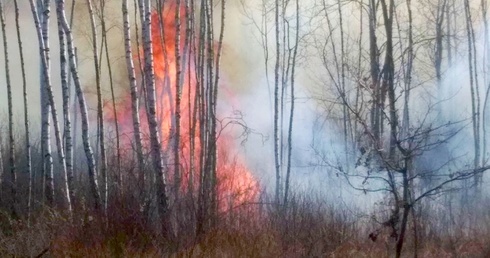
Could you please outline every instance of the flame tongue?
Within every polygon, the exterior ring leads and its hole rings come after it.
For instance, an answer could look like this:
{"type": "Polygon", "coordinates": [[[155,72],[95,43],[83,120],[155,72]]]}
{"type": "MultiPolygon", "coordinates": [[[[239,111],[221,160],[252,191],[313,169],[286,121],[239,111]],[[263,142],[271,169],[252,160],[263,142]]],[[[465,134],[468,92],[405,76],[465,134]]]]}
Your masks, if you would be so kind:
{"type": "MultiPolygon", "coordinates": [[[[160,25],[160,18],[157,12],[152,14],[152,32],[158,120],[160,124],[162,144],[164,155],[167,159],[168,164],[174,163],[170,159],[173,155],[173,148],[175,132],[175,115],[176,80],[175,39],[176,33],[174,15],[167,12],[176,11],[168,7],[163,15],[163,29],[160,25]]],[[[218,160],[217,164],[218,198],[218,204],[222,212],[231,208],[256,199],[259,187],[257,182],[248,169],[240,156],[234,156],[237,147],[230,132],[221,132],[217,144],[218,160]]],[[[180,132],[180,159],[183,190],[187,190],[191,179],[195,190],[197,188],[200,168],[198,156],[201,151],[199,136],[199,119],[194,120],[194,102],[196,86],[196,75],[193,62],[189,62],[182,59],[181,63],[182,69],[182,83],[180,132]],[[194,147],[194,157],[191,157],[191,140],[194,147]],[[191,158],[193,162],[193,170],[190,166],[191,158]],[[192,134],[192,127],[196,128],[192,134]]],[[[118,116],[121,128],[130,130],[132,123],[129,101],[125,101],[118,108],[118,116]]],[[[184,51],[184,36],[182,36],[180,52],[182,56],[187,56],[186,60],[195,60],[192,51],[184,51]]],[[[181,15],[183,16],[181,32],[185,32],[185,15],[181,15]]],[[[173,166],[170,165],[169,182],[173,177],[173,166]]],[[[143,127],[147,127],[144,117],[140,120],[143,127]]],[[[129,92],[124,99],[130,99],[129,92]]],[[[180,12],[185,14],[185,9],[180,12]]],[[[226,102],[231,100],[221,100],[226,102]]],[[[142,116],[146,112],[141,112],[142,116]]]]}

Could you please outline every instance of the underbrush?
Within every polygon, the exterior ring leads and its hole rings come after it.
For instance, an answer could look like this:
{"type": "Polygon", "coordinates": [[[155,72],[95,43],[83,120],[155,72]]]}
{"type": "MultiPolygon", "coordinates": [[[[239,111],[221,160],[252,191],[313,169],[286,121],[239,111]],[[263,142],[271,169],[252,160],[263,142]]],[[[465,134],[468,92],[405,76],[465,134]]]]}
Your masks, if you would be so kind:
{"type": "MultiPolygon", "coordinates": [[[[185,220],[174,220],[174,239],[167,240],[158,233],[155,218],[129,202],[110,205],[107,214],[79,209],[73,217],[48,209],[38,210],[29,225],[26,219],[12,220],[3,212],[1,216],[0,249],[0,257],[55,257],[391,257],[395,241],[386,228],[378,228],[369,218],[340,207],[305,198],[293,199],[287,211],[278,211],[264,204],[259,204],[261,209],[248,210],[221,213],[217,223],[199,237],[189,230],[185,230],[186,225],[191,228],[190,222],[185,220]],[[376,229],[381,230],[375,242],[368,237],[369,233],[376,229]]],[[[408,233],[403,257],[413,257],[415,252],[421,257],[490,257],[490,236],[488,224],[483,219],[470,231],[455,226],[452,234],[438,233],[433,230],[434,221],[418,222],[418,238],[416,242],[413,232],[408,233]]],[[[183,218],[191,210],[180,210],[183,218]]],[[[410,227],[412,232],[415,224],[411,223],[410,227]]]]}

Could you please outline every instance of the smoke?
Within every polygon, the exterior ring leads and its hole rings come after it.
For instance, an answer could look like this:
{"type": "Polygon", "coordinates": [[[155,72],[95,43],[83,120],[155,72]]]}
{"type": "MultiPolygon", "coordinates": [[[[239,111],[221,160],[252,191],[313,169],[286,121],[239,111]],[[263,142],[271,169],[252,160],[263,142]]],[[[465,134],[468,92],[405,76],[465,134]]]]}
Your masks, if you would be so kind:
{"type": "MultiPolygon", "coordinates": [[[[34,25],[28,1],[18,1],[20,10],[20,30],[23,37],[23,46],[27,75],[27,84],[28,88],[30,105],[34,107],[39,107],[40,103],[39,94],[39,76],[34,75],[39,69],[40,60],[39,57],[39,49],[34,25]]],[[[23,108],[21,64],[17,42],[17,37],[15,23],[15,15],[13,2],[8,2],[5,6],[6,32],[8,43],[8,48],[10,71],[14,109],[14,117],[22,117],[23,112],[23,108]]],[[[5,63],[4,48],[3,43],[0,47],[1,51],[0,56],[0,85],[0,110],[7,111],[7,97],[5,63]]],[[[31,112],[34,122],[39,121],[40,113],[39,109],[33,109],[31,112]]],[[[57,71],[56,61],[53,61],[53,72],[57,71]]],[[[50,42],[51,46],[55,46],[55,41],[53,38],[50,42]]],[[[52,25],[51,30],[56,29],[52,25]]]]}
{"type": "MultiPolygon", "coordinates": [[[[223,117],[239,110],[243,116],[243,120],[251,131],[246,139],[237,136],[236,141],[241,144],[240,150],[245,156],[249,168],[261,182],[263,187],[270,192],[275,186],[273,139],[273,101],[271,83],[271,69],[269,69],[269,79],[265,73],[264,50],[257,27],[262,25],[253,23],[250,18],[258,22],[263,14],[259,7],[261,0],[246,1],[248,8],[244,9],[243,5],[244,1],[229,1],[226,10],[226,22],[222,64],[223,82],[230,90],[222,90],[220,98],[229,98],[233,95],[234,100],[218,104],[223,117]]],[[[325,161],[329,161],[330,165],[338,163],[345,155],[345,147],[336,122],[331,119],[325,119],[325,111],[318,102],[312,100],[313,90],[318,88],[318,74],[324,74],[322,62],[311,46],[303,46],[304,57],[297,72],[299,80],[296,85],[296,105],[292,139],[293,145],[291,180],[293,188],[300,190],[315,190],[331,199],[367,205],[374,197],[351,189],[342,176],[337,174],[325,161]]],[[[461,56],[445,72],[440,94],[442,122],[466,120],[466,127],[446,144],[443,151],[435,150],[424,154],[421,163],[434,166],[443,162],[449,157],[460,157],[456,167],[464,167],[473,156],[471,127],[468,123],[471,112],[467,56],[461,56]]],[[[39,124],[40,119],[39,78],[39,50],[31,12],[27,1],[20,1],[21,26],[28,79],[29,104],[32,124],[39,124]]],[[[79,67],[83,85],[86,90],[90,108],[95,106],[95,72],[93,68],[89,19],[85,3],[78,2],[75,6],[74,31],[79,57],[79,67]]],[[[107,26],[109,30],[109,46],[114,73],[114,84],[119,93],[128,91],[122,40],[120,0],[107,1],[107,26]]],[[[20,64],[16,38],[13,7],[9,3],[6,14],[13,93],[15,117],[23,115],[20,64]]],[[[414,124],[421,123],[424,114],[437,100],[428,96],[435,93],[435,85],[434,81],[424,82],[427,73],[420,68],[414,75],[414,82],[421,85],[413,91],[411,103],[411,113],[414,124]]],[[[56,54],[58,47],[56,18],[54,10],[52,14],[50,46],[52,50],[52,65],[53,85],[59,111],[61,106],[59,70],[59,58],[56,54]]],[[[479,63],[479,89],[482,105],[487,86],[483,82],[485,66],[480,58],[479,63]]],[[[109,99],[109,80],[106,61],[104,61],[102,77],[104,98],[109,99]]],[[[0,110],[7,110],[6,87],[0,87],[0,110]]],[[[306,33],[313,31],[317,28],[304,20],[302,30],[306,33]]],[[[478,37],[477,52],[483,54],[483,37],[478,37]]],[[[357,25],[348,25],[347,31],[352,35],[358,32],[357,25]]],[[[0,72],[0,85],[5,85],[5,72],[2,65],[0,72]]],[[[134,25],[134,11],[130,4],[130,16],[134,25]]],[[[314,1],[301,1],[303,6],[310,6],[314,1]]],[[[355,163],[355,158],[353,160],[339,162],[345,166],[349,163],[355,163]]],[[[3,51],[0,51],[0,60],[4,60],[3,51]]],[[[219,20],[219,12],[215,12],[215,18],[219,20]]],[[[271,35],[269,45],[275,40],[271,35]]],[[[481,28],[476,35],[483,35],[481,28]]],[[[464,48],[466,44],[460,42],[460,47],[464,48]]],[[[284,108],[289,111],[289,102],[284,108]]],[[[67,1],[67,7],[71,6],[71,1],[67,1]]],[[[133,39],[136,34],[133,26],[133,39]]],[[[269,21],[269,29],[273,22],[269,21]]]]}
{"type": "MultiPolygon", "coordinates": [[[[39,48],[37,36],[30,6],[28,1],[18,1],[20,14],[20,29],[25,60],[25,69],[27,73],[27,82],[31,124],[36,125],[40,123],[40,69],[39,48]]],[[[89,107],[95,107],[96,102],[95,87],[95,73],[93,61],[91,32],[90,31],[90,23],[86,3],[77,1],[75,5],[72,30],[78,55],[78,67],[81,78],[82,87],[86,90],[86,97],[89,102],[89,107]]],[[[122,20],[121,2],[113,0],[107,0],[105,13],[108,32],[108,45],[113,73],[114,84],[116,91],[116,99],[122,92],[127,90],[127,78],[124,57],[123,33],[120,25],[122,20]]],[[[15,23],[15,15],[13,2],[9,0],[6,4],[6,26],[10,64],[10,72],[13,91],[14,109],[14,117],[18,118],[20,123],[23,113],[22,80],[21,67],[15,23]]],[[[52,1],[50,26],[51,76],[53,90],[58,111],[61,115],[61,87],[60,68],[57,19],[54,0],[52,1]]],[[[103,53],[102,60],[102,70],[101,77],[104,99],[110,99],[110,83],[106,57],[103,53]]],[[[0,87],[0,110],[7,110],[7,100],[6,87],[0,87]]],[[[6,85],[4,63],[1,61],[0,78],[0,85],[6,85]]],[[[66,15],[70,20],[72,1],[66,1],[66,15]]],[[[100,33],[101,29],[100,25],[96,27],[99,31],[98,46],[99,49],[101,40],[100,33]]],[[[1,45],[0,60],[4,60],[3,45],[1,45]]],[[[134,14],[134,10],[131,4],[129,12],[134,14]]],[[[93,115],[96,110],[92,109],[88,110],[93,115]]],[[[72,105],[78,104],[72,100],[72,105]]],[[[133,28],[132,35],[136,35],[133,28]]],[[[39,128],[32,128],[36,132],[39,128]]],[[[96,7],[96,12],[101,9],[96,7]]],[[[93,3],[98,5],[99,1],[93,3]]],[[[132,19],[135,15],[130,15],[132,19]]]]}
{"type": "MultiPolygon", "coordinates": [[[[305,57],[298,69],[297,95],[293,133],[293,156],[291,184],[298,190],[314,190],[323,193],[327,199],[344,201],[366,207],[380,199],[383,194],[367,194],[353,190],[347,182],[332,166],[339,164],[345,167],[354,166],[359,153],[350,153],[350,159],[345,161],[345,147],[340,129],[335,119],[325,118],[327,110],[314,98],[319,91],[322,99],[335,98],[332,91],[325,90],[330,80],[322,77],[326,72],[315,46],[318,42],[311,39],[324,33],[320,26],[305,22],[302,30],[315,36],[306,37],[302,50],[305,57]]],[[[240,107],[234,107],[242,112],[244,121],[252,131],[242,145],[242,151],[246,157],[249,167],[261,181],[263,187],[272,192],[275,186],[273,123],[273,71],[272,68],[274,35],[269,37],[269,82],[265,72],[264,47],[257,29],[261,28],[261,1],[247,1],[245,12],[238,3],[231,7],[226,29],[226,45],[223,62],[223,67],[232,88],[238,93],[240,107]]],[[[470,167],[474,155],[471,119],[471,99],[468,70],[468,55],[464,54],[453,58],[453,66],[444,68],[443,79],[439,90],[435,80],[431,46],[425,46],[416,53],[416,64],[412,78],[412,88],[409,108],[412,129],[443,127],[435,132],[430,141],[443,139],[449,135],[454,135],[437,147],[426,150],[422,155],[417,157],[416,168],[420,171],[436,171],[445,174],[470,167]]],[[[483,59],[483,30],[479,29],[477,47],[478,59],[480,114],[483,114],[483,107],[486,90],[486,65],[483,59]]],[[[401,118],[403,106],[403,85],[397,85],[398,110],[401,118]]],[[[355,23],[345,25],[347,35],[357,35],[360,29],[355,23]]],[[[466,53],[467,42],[459,41],[454,52],[466,53]]],[[[356,60],[356,48],[352,45],[348,47],[348,60],[356,60]]],[[[416,16],[415,27],[427,32],[426,25],[416,16]]],[[[350,87],[359,87],[355,80],[347,82],[350,87]]],[[[358,185],[362,184],[362,180],[352,180],[351,184],[358,185]]],[[[344,13],[358,14],[354,7],[344,13]]],[[[314,1],[306,1],[303,6],[310,6],[314,1]]],[[[405,17],[399,17],[399,23],[403,24],[405,17]]],[[[289,104],[285,104],[285,110],[289,110],[289,104]]],[[[273,25],[273,21],[269,20],[269,27],[273,25]]],[[[378,40],[383,43],[382,34],[378,40]]],[[[419,31],[415,31],[416,36],[420,36],[419,31]]],[[[364,62],[360,67],[368,67],[364,62]]],[[[330,19],[335,20],[335,13],[330,19]]]]}

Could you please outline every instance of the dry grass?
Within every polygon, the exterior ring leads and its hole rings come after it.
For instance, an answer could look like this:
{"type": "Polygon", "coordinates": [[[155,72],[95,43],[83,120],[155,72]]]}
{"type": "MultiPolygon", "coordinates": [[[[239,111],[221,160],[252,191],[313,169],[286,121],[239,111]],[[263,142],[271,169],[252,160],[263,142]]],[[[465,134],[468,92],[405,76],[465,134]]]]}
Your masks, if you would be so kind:
{"type": "MultiPolygon", "coordinates": [[[[186,232],[177,235],[173,242],[166,242],[153,230],[154,224],[148,222],[136,207],[112,208],[107,220],[104,216],[87,211],[81,212],[71,221],[61,214],[45,211],[38,213],[29,228],[24,220],[10,221],[4,214],[1,220],[2,230],[0,234],[0,257],[34,257],[46,250],[45,257],[333,257],[393,257],[394,240],[390,238],[388,232],[381,233],[377,241],[373,242],[367,237],[369,221],[355,218],[339,208],[324,206],[298,199],[294,206],[282,217],[269,210],[260,214],[256,213],[254,218],[241,217],[235,221],[224,217],[214,228],[198,238],[186,232]]],[[[421,234],[418,249],[418,257],[490,257],[490,239],[486,224],[470,234],[436,235],[421,234]]],[[[409,231],[403,257],[412,257],[415,249],[413,235],[409,231]]]]}

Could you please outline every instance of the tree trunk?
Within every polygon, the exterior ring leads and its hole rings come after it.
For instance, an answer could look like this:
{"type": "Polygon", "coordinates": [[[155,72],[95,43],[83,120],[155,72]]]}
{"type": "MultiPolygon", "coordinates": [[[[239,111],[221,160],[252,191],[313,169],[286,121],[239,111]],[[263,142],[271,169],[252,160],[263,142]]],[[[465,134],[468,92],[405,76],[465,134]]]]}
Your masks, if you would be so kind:
{"type": "Polygon", "coordinates": [[[404,82],[405,86],[404,93],[404,102],[402,122],[402,126],[400,134],[402,139],[407,139],[409,132],[410,119],[409,106],[410,96],[412,81],[412,76],[414,55],[413,40],[413,18],[412,11],[411,0],[407,0],[406,5],[407,3],[407,9],[409,22],[408,35],[407,57],[406,66],[405,78],[404,82]]]}
{"type": "Polygon", "coordinates": [[[148,122],[150,134],[151,155],[152,155],[154,169],[156,174],[157,186],[156,184],[157,194],[157,207],[160,217],[162,225],[162,234],[166,237],[171,236],[171,229],[168,223],[168,203],[166,177],[164,172],[162,155],[161,150],[161,144],[156,115],[156,99],[155,84],[153,60],[152,34],[151,9],[151,4],[149,0],[139,0],[144,3],[144,10],[140,10],[140,12],[144,12],[144,23],[142,27],[144,56],[145,64],[144,70],[145,78],[145,87],[147,91],[148,112],[148,122]]]}
{"type": "Polygon", "coordinates": [[[121,169],[121,163],[120,140],[119,125],[117,108],[115,100],[114,82],[112,66],[109,51],[107,36],[108,32],[106,27],[105,16],[105,0],[101,0],[100,3],[100,11],[101,13],[100,17],[102,30],[102,44],[104,45],[104,49],[107,61],[107,66],[109,78],[110,87],[112,104],[113,108],[113,113],[115,122],[116,142],[116,164],[117,162],[116,171],[117,175],[116,175],[118,187],[118,193],[121,195],[123,192],[123,181],[121,169]]]}
{"type": "Polygon", "coordinates": [[[437,12],[436,17],[436,26],[435,31],[436,29],[435,48],[435,64],[434,62],[435,67],[438,93],[437,96],[440,96],[441,92],[442,76],[442,65],[443,43],[443,24],[445,16],[445,12],[447,0],[443,0],[442,6],[438,5],[436,12],[437,12]]]}
{"type": "MultiPolygon", "coordinates": [[[[43,19],[42,28],[39,22],[39,20],[37,9],[32,0],[31,3],[31,9],[35,21],[38,37],[42,68],[42,73],[44,88],[46,111],[50,109],[55,131],[55,135],[59,161],[62,169],[62,174],[64,177],[65,193],[66,193],[65,197],[68,209],[71,214],[72,209],[67,180],[67,174],[64,151],[62,144],[61,134],[58,121],[58,117],[52,88],[51,84],[50,69],[49,33],[50,2],[51,1],[47,0],[44,2],[43,19]]],[[[53,167],[49,141],[49,113],[43,113],[46,117],[44,123],[46,127],[45,144],[46,150],[45,154],[47,159],[46,180],[46,195],[49,205],[53,205],[54,201],[53,167]]]]}
{"type": "Polygon", "coordinates": [[[390,159],[393,160],[395,153],[396,148],[397,134],[398,118],[396,113],[395,96],[394,74],[395,70],[394,64],[393,49],[393,30],[394,0],[389,0],[389,6],[386,2],[386,0],[381,0],[381,5],[383,12],[384,24],[386,35],[386,46],[385,61],[383,69],[383,87],[382,91],[387,91],[388,95],[389,106],[390,142],[389,151],[390,159]]]}
{"type": "Polygon", "coordinates": [[[105,141],[105,130],[104,121],[102,96],[101,87],[101,82],[100,75],[101,71],[99,63],[100,60],[97,51],[97,35],[94,12],[93,14],[92,2],[91,0],[87,0],[87,5],[91,23],[92,37],[92,46],[94,61],[94,66],[96,79],[97,101],[97,114],[99,126],[99,132],[98,139],[100,146],[101,172],[103,183],[102,190],[104,210],[107,211],[108,195],[108,186],[107,163],[105,141]]]}
{"type": "MultiPolygon", "coordinates": [[[[42,126],[41,133],[41,141],[43,160],[43,193],[44,191],[43,200],[45,198],[49,206],[52,206],[54,201],[53,163],[51,150],[50,129],[50,119],[49,115],[50,111],[50,107],[45,84],[46,84],[45,71],[50,69],[43,64],[43,56],[46,55],[44,47],[40,51],[41,66],[40,69],[41,74],[40,78],[41,114],[41,122],[42,126]]],[[[38,10],[34,10],[33,16],[37,17],[40,21],[39,29],[38,33],[41,33],[38,40],[41,49],[41,44],[49,38],[49,3],[47,6],[44,0],[38,0],[37,3],[38,10]]]]}
{"type": "Polygon", "coordinates": [[[178,198],[181,185],[180,158],[181,119],[181,109],[182,89],[181,72],[182,74],[180,49],[181,41],[181,2],[180,0],[176,0],[175,21],[175,67],[176,68],[175,81],[176,94],[175,99],[175,127],[174,150],[174,189],[175,199],[178,203],[178,198]]]}
{"type": "MultiPolygon", "coordinates": [[[[381,89],[379,77],[380,77],[379,51],[377,43],[376,29],[377,25],[377,2],[374,0],[369,0],[369,34],[370,56],[370,71],[372,94],[371,122],[371,126],[376,143],[378,146],[382,133],[383,115],[382,115],[384,107],[384,101],[381,96],[381,89]]],[[[379,149],[379,146],[374,147],[379,149]]]]}
{"type": "Polygon", "coordinates": [[[280,56],[280,49],[281,47],[279,37],[280,39],[279,8],[279,0],[275,0],[275,26],[276,54],[274,74],[274,129],[274,147],[275,169],[276,176],[275,197],[275,201],[278,208],[280,204],[281,186],[281,172],[279,152],[280,151],[279,136],[279,90],[280,56]]]}
{"type": "Polygon", "coordinates": [[[67,43],[67,48],[71,73],[73,79],[81,113],[82,131],[82,138],[85,154],[87,158],[88,171],[90,183],[90,189],[94,199],[94,204],[96,209],[100,208],[100,197],[96,175],[96,170],[95,161],[89,137],[89,123],[87,111],[87,107],[78,72],[74,47],[73,42],[73,36],[69,25],[66,19],[66,16],[64,8],[65,4],[64,0],[56,0],[58,10],[60,10],[60,17],[66,37],[67,43]]]}
{"type": "MultiPolygon", "coordinates": [[[[474,167],[477,168],[479,167],[480,157],[480,141],[479,134],[480,136],[479,115],[479,99],[478,88],[476,72],[477,67],[475,66],[476,62],[476,50],[474,47],[474,41],[473,28],[469,0],[465,0],[464,4],[465,12],[466,28],[468,44],[468,65],[470,76],[470,87],[472,110],[473,140],[474,138],[474,167]]],[[[480,175],[475,175],[475,183],[477,188],[479,187],[480,179],[480,175]]]]}
{"type": "Polygon", "coordinates": [[[403,246],[405,239],[406,230],[408,222],[408,218],[411,209],[410,190],[409,172],[411,169],[411,157],[409,156],[405,158],[405,168],[402,172],[403,182],[403,203],[397,203],[396,205],[403,205],[403,212],[402,219],[400,227],[400,233],[399,233],[396,245],[396,258],[400,258],[401,256],[403,246]]]}
{"type": "Polygon", "coordinates": [[[488,8],[487,0],[481,0],[481,4],[480,6],[482,13],[482,17],[484,25],[484,51],[483,49],[484,55],[483,60],[484,68],[483,66],[484,72],[484,85],[486,88],[486,90],[483,107],[482,121],[483,133],[483,142],[482,159],[481,163],[484,164],[487,159],[487,125],[488,107],[488,103],[490,96],[490,82],[488,74],[490,71],[490,52],[489,27],[487,14],[488,8]]]}
{"type": "Polygon", "coordinates": [[[32,185],[33,181],[32,168],[31,152],[30,133],[29,117],[28,102],[28,97],[26,76],[23,46],[22,41],[20,30],[20,22],[19,20],[20,16],[18,4],[18,0],[14,0],[15,14],[16,30],[18,45],[22,76],[23,94],[24,117],[25,141],[26,169],[26,173],[29,177],[28,196],[27,210],[28,214],[28,226],[30,226],[31,219],[32,201],[32,185]]]}
{"type": "Polygon", "coordinates": [[[293,144],[292,137],[294,117],[295,98],[296,60],[298,51],[299,43],[299,34],[300,30],[299,15],[300,11],[299,6],[299,0],[296,0],[296,4],[295,9],[296,14],[295,19],[296,19],[295,38],[295,44],[293,48],[292,68],[290,80],[290,86],[291,102],[289,122],[288,129],[288,147],[287,166],[286,171],[285,186],[284,199],[283,204],[285,209],[287,208],[288,198],[290,185],[291,165],[293,144]]]}
{"type": "Polygon", "coordinates": [[[18,215],[16,210],[17,208],[17,178],[15,162],[15,149],[13,117],[13,108],[12,91],[12,87],[10,77],[9,55],[8,48],[8,44],[6,32],[6,26],[3,5],[2,1],[0,1],[0,22],[2,33],[3,44],[4,52],[4,60],[6,80],[7,92],[8,112],[8,116],[9,130],[8,128],[9,136],[9,161],[10,179],[10,183],[11,197],[12,199],[10,204],[11,214],[13,218],[17,218],[18,215]]]}
{"type": "MultiPolygon", "coordinates": [[[[50,0],[45,0],[44,11],[43,10],[44,18],[43,33],[42,41],[40,51],[44,69],[43,68],[44,84],[47,101],[53,122],[56,143],[60,165],[62,169],[62,174],[64,178],[64,182],[63,183],[65,196],[64,196],[69,213],[71,214],[72,210],[71,200],[69,195],[70,191],[68,187],[68,178],[65,158],[58,117],[52,86],[50,71],[51,67],[50,60],[49,37],[49,32],[50,4],[50,0]]],[[[53,181],[52,164],[51,165],[51,173],[47,179],[47,181],[53,181]]],[[[53,186],[53,188],[48,191],[53,193],[53,197],[54,197],[54,182],[49,182],[50,186],[53,186]]]]}
{"type": "Polygon", "coordinates": [[[66,43],[65,35],[62,24],[60,11],[57,7],[56,11],[57,15],[58,32],[60,51],[60,71],[62,91],[63,101],[64,132],[64,147],[66,151],[66,187],[68,192],[69,199],[73,202],[75,198],[73,180],[73,143],[71,133],[71,126],[70,111],[69,107],[70,103],[70,90],[68,86],[67,75],[66,43]]]}
{"type": "Polygon", "coordinates": [[[126,64],[128,72],[131,98],[131,105],[133,125],[135,143],[136,147],[136,153],[138,164],[138,169],[139,181],[140,187],[144,188],[144,163],[142,142],[141,133],[139,110],[139,101],[138,90],[134,66],[133,59],[131,44],[130,24],[127,4],[128,0],[123,0],[122,5],[123,19],[124,25],[123,29],[125,40],[126,60],[126,64]]]}

